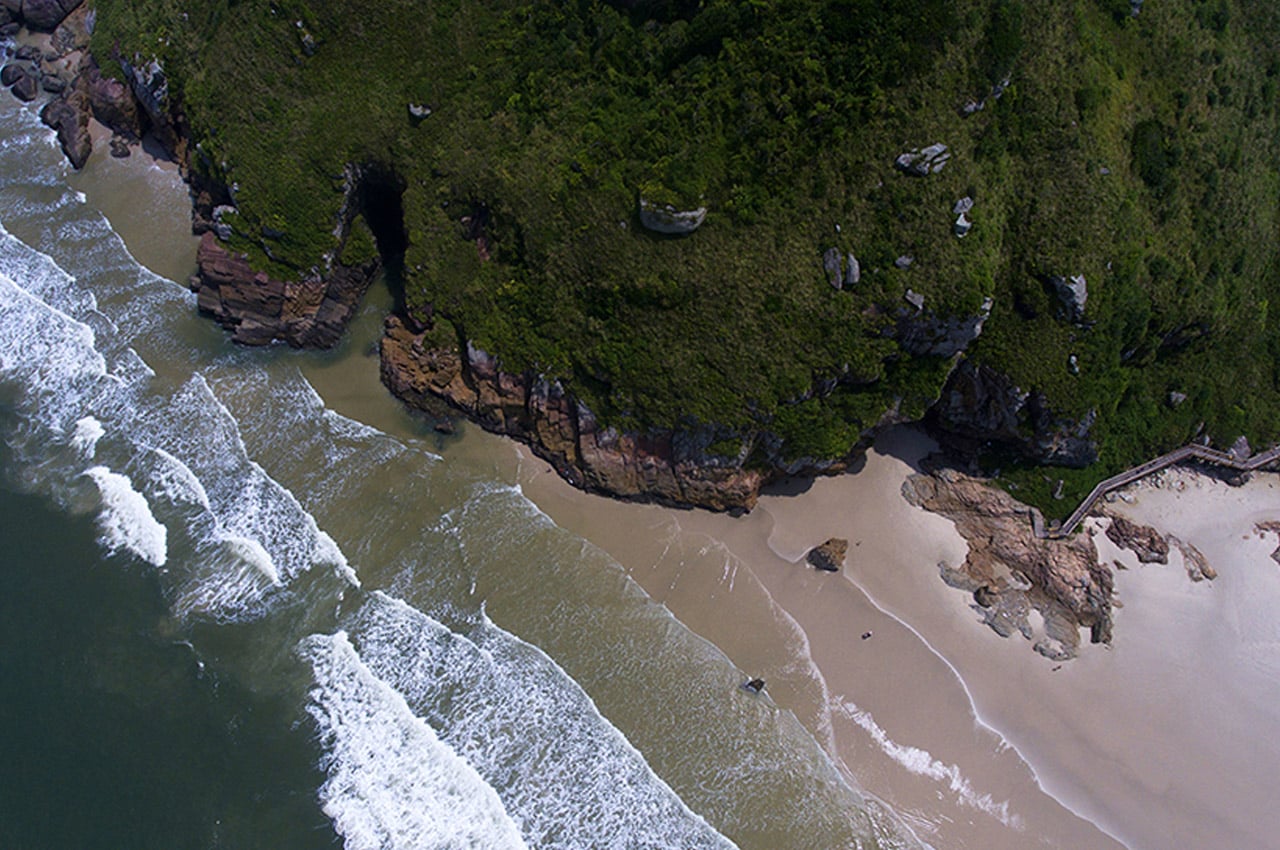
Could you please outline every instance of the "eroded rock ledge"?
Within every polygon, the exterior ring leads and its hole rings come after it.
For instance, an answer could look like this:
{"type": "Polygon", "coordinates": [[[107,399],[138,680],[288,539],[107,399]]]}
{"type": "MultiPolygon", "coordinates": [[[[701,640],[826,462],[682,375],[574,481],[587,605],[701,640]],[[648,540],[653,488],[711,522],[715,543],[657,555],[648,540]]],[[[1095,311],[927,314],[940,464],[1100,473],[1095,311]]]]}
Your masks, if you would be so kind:
{"type": "Polygon", "coordinates": [[[337,343],[377,271],[377,261],[355,267],[336,264],[328,276],[315,275],[299,281],[280,281],[252,269],[246,257],[232,253],[220,243],[211,231],[203,235],[197,254],[198,273],[190,279],[190,288],[197,293],[199,309],[230,330],[235,341],[250,345],[263,345],[279,340],[296,347],[328,348],[337,343]]]}
{"type": "Polygon", "coordinates": [[[517,375],[499,370],[496,359],[471,347],[431,345],[425,330],[413,330],[401,317],[389,316],[381,346],[382,380],[394,394],[413,406],[429,406],[431,398],[444,401],[488,430],[524,441],[572,484],[586,490],[622,498],[721,510],[750,510],[768,476],[761,470],[744,468],[739,460],[709,453],[708,448],[715,438],[714,431],[655,431],[644,435],[623,433],[600,425],[592,414],[556,384],[531,374],[517,375]]]}
{"type": "Polygon", "coordinates": [[[1080,627],[1088,628],[1093,643],[1111,641],[1113,576],[1109,568],[1100,564],[1092,538],[1084,534],[1060,540],[1041,540],[1034,535],[1026,507],[1002,491],[952,469],[945,468],[911,476],[903,485],[903,496],[911,503],[951,519],[970,547],[965,563],[957,568],[943,567],[943,578],[952,585],[972,592],[992,628],[1006,636],[1016,631],[1036,641],[1035,649],[1050,658],[1065,659],[1077,654],[1080,627]],[[1044,634],[1037,634],[1029,615],[1035,609],[1044,620],[1044,634]]]}

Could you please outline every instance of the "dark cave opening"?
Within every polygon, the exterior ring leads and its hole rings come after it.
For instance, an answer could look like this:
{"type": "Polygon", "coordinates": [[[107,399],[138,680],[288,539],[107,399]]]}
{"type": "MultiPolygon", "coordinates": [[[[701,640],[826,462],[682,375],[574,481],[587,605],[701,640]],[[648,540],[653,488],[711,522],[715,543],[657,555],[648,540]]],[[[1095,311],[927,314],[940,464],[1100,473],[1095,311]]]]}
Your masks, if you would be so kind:
{"type": "Polygon", "coordinates": [[[357,209],[372,233],[382,265],[384,279],[393,299],[395,312],[403,314],[405,310],[404,259],[408,244],[408,235],[405,227],[402,197],[405,189],[405,183],[391,170],[375,166],[362,168],[357,197],[357,209]]]}

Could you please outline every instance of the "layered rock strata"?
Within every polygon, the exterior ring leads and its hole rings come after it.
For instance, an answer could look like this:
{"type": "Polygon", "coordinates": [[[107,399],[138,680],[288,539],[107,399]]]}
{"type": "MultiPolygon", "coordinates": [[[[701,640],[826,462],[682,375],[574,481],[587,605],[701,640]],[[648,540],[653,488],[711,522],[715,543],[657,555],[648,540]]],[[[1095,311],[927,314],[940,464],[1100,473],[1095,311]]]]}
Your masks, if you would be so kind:
{"type": "Polygon", "coordinates": [[[1073,656],[1078,649],[1079,627],[1089,628],[1093,643],[1111,641],[1113,576],[1109,568],[1098,563],[1097,551],[1089,535],[1050,540],[1036,538],[1028,517],[1029,508],[978,479],[947,468],[912,476],[903,484],[903,495],[910,503],[950,518],[968,544],[968,557],[959,568],[944,567],[943,578],[953,585],[972,592],[989,625],[1006,636],[1016,631],[1036,640],[1036,650],[1049,657],[1059,659],[1073,656]],[[1037,636],[1028,616],[1033,608],[1043,616],[1045,635],[1037,636]]]}
{"type": "Polygon", "coordinates": [[[488,430],[527,442],[536,454],[550,462],[560,475],[579,488],[617,497],[720,510],[750,510],[768,476],[761,470],[744,468],[740,458],[727,458],[707,451],[716,436],[712,430],[657,430],[644,434],[625,433],[600,425],[594,416],[559,385],[532,374],[514,374],[500,370],[496,359],[469,345],[432,345],[426,330],[415,330],[399,316],[390,316],[381,345],[382,380],[394,394],[414,406],[428,406],[434,398],[442,400],[488,430]]]}
{"type": "Polygon", "coordinates": [[[234,254],[219,242],[211,231],[202,236],[197,253],[197,274],[190,279],[190,288],[196,292],[199,310],[230,330],[234,341],[249,345],[261,345],[280,340],[296,347],[328,348],[337,343],[377,271],[377,262],[354,268],[337,264],[328,275],[313,275],[298,281],[282,281],[253,270],[246,256],[234,254]]]}

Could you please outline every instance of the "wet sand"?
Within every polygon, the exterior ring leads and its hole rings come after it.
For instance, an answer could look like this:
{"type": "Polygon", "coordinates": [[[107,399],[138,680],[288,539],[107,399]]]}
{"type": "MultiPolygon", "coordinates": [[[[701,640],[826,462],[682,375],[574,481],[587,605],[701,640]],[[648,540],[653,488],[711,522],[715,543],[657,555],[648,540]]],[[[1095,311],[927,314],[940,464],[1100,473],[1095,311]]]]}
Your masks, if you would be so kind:
{"type": "MultiPolygon", "coordinates": [[[[951,660],[953,646],[934,644],[915,621],[915,614],[955,626],[972,639],[975,660],[982,664],[985,645],[1011,645],[979,624],[963,596],[940,581],[937,563],[962,561],[966,547],[950,522],[910,506],[900,495],[901,484],[929,443],[913,431],[899,430],[880,444],[857,474],[814,480],[803,493],[765,496],[757,509],[744,518],[604,501],[572,491],[541,462],[524,452],[519,478],[526,494],[558,523],[595,542],[621,562],[636,581],[688,625],[722,648],[748,676],[765,677],[770,697],[799,716],[856,785],[887,802],[922,839],[937,848],[1114,847],[1121,846],[1041,790],[1023,759],[975,716],[971,699],[951,660]],[[808,549],[833,536],[849,539],[851,548],[842,574],[822,574],[802,562],[808,549]],[[867,576],[909,598],[918,610],[902,616],[862,589],[867,576]]],[[[1033,669],[1046,663],[1026,646],[1016,646],[1018,663],[1033,669]]]]}

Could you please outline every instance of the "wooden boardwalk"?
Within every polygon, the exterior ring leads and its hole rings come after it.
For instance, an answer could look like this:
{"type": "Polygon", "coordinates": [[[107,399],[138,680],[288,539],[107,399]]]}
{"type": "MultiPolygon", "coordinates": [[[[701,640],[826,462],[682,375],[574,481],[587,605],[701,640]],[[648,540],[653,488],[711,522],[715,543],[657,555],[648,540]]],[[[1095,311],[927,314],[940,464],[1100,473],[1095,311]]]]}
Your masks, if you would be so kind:
{"type": "Polygon", "coordinates": [[[1280,445],[1246,458],[1241,458],[1231,453],[1213,449],[1199,444],[1190,444],[1101,481],[1069,516],[1058,526],[1046,528],[1042,515],[1035,509],[1030,510],[1034,534],[1040,538],[1061,538],[1071,533],[1089,512],[1100,498],[1112,491],[1125,486],[1162,469],[1187,460],[1196,460],[1244,472],[1256,470],[1280,458],[1280,445]]]}

